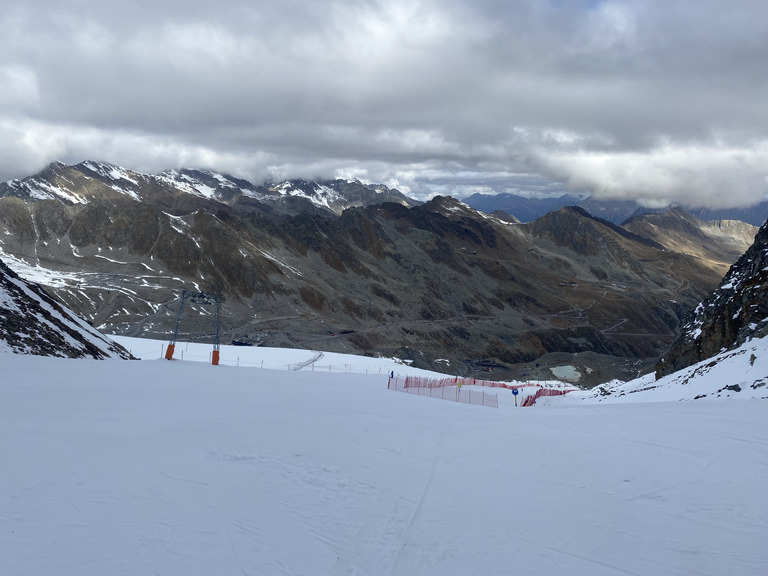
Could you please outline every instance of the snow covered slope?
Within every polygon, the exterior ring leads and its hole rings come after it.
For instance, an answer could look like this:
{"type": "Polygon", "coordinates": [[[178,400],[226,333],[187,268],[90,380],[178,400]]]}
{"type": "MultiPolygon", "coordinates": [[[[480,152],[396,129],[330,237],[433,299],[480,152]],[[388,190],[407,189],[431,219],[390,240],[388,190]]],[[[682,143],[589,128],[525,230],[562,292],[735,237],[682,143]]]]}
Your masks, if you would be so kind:
{"type": "MultiPolygon", "coordinates": [[[[651,374],[627,382],[616,380],[587,391],[573,392],[564,397],[540,398],[535,406],[601,403],[661,402],[739,399],[768,399],[768,337],[753,340],[734,350],[728,351],[658,380],[651,374]]],[[[221,364],[236,367],[259,367],[282,371],[294,371],[301,370],[314,372],[376,374],[385,376],[391,372],[398,376],[420,376],[437,379],[445,379],[445,374],[413,368],[394,358],[378,358],[307,350],[233,346],[223,345],[221,349],[221,364]]],[[[116,336],[115,340],[137,357],[147,360],[164,358],[165,341],[116,336]]],[[[199,343],[182,343],[177,346],[177,358],[188,361],[210,363],[212,345],[199,343]]],[[[561,388],[563,383],[557,380],[543,381],[532,382],[545,387],[561,388]]],[[[515,402],[507,390],[493,387],[489,392],[504,395],[508,404],[515,402]]],[[[510,385],[526,388],[527,381],[510,381],[510,385]]]]}
{"type": "Polygon", "coordinates": [[[611,402],[654,402],[723,399],[727,398],[768,399],[768,336],[746,342],[736,349],[726,351],[656,380],[654,373],[628,382],[618,381],[601,386],[586,395],[585,401],[611,402]]]}
{"type": "Polygon", "coordinates": [[[3,574],[104,575],[189,574],[466,576],[516,574],[760,576],[768,573],[768,502],[764,475],[768,465],[768,401],[634,403],[623,405],[564,404],[515,409],[511,395],[501,396],[498,410],[388,391],[386,376],[217,366],[184,361],[88,362],[0,354],[0,463],[0,567],[3,574]]]}
{"type": "Polygon", "coordinates": [[[9,352],[47,356],[105,358],[115,357],[126,358],[130,355],[117,344],[97,331],[76,315],[56,302],[38,286],[20,278],[0,260],[0,352],[9,352]]]}

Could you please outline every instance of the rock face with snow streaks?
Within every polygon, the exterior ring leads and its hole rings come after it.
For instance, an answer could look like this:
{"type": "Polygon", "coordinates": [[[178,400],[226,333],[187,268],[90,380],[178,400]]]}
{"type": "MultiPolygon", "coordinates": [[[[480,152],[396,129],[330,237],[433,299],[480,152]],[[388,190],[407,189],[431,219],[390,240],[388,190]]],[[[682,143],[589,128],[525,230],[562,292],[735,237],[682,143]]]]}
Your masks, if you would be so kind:
{"type": "Polygon", "coordinates": [[[166,205],[171,211],[182,210],[193,201],[188,197],[210,200],[235,207],[244,206],[291,215],[303,213],[340,215],[348,207],[394,202],[407,206],[420,204],[395,190],[382,185],[364,184],[356,180],[338,180],[311,182],[296,180],[256,185],[242,179],[208,170],[183,169],[166,171],[156,175],[140,173],[109,163],[86,161],[72,166],[57,162],[51,164],[38,174],[23,179],[0,183],[0,197],[18,197],[24,200],[57,200],[67,205],[83,204],[107,198],[129,197],[135,201],[166,205]]]}
{"type": "Polygon", "coordinates": [[[128,359],[131,355],[120,346],[91,327],[83,320],[54,300],[38,286],[21,279],[0,260],[0,351],[9,351],[15,353],[48,356],[103,359],[112,357],[128,359]]]}
{"type": "Polygon", "coordinates": [[[714,293],[698,305],[685,319],[676,340],[657,366],[657,377],[665,376],[728,349],[741,345],[749,339],[768,335],[768,221],[759,231],[752,246],[730,269],[714,293]]]}

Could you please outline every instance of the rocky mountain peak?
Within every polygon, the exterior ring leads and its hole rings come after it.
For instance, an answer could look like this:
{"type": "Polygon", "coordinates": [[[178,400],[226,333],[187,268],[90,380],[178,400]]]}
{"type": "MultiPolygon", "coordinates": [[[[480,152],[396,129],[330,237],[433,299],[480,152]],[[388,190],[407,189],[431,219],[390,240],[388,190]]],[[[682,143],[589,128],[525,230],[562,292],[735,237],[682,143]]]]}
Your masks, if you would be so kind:
{"type": "Polygon", "coordinates": [[[664,249],[661,245],[647,238],[628,231],[606,220],[593,216],[582,208],[574,206],[567,206],[525,225],[536,236],[585,255],[596,256],[616,247],[614,238],[618,236],[628,241],[659,249],[664,249]]]}
{"type": "Polygon", "coordinates": [[[465,217],[476,218],[487,218],[488,215],[478,211],[465,203],[450,196],[437,196],[425,203],[424,208],[453,220],[465,217]]]}

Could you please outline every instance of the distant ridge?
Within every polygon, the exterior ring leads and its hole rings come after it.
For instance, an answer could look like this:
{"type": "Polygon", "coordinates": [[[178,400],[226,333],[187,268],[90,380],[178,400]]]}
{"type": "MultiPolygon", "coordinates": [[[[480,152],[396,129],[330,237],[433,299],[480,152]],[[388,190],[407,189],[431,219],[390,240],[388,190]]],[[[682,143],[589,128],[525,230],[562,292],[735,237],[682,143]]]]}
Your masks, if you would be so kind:
{"type": "Polygon", "coordinates": [[[587,218],[593,219],[611,229],[618,234],[633,241],[638,242],[657,249],[665,249],[664,246],[645,236],[634,233],[605,219],[594,216],[585,209],[578,206],[567,208],[576,212],[587,218]]]}
{"type": "Polygon", "coordinates": [[[503,193],[495,195],[488,195],[476,193],[463,199],[464,203],[479,211],[491,214],[498,211],[504,212],[513,216],[521,222],[530,222],[550,212],[558,210],[566,206],[578,205],[581,200],[579,196],[563,195],[565,196],[540,198],[534,197],[526,197],[509,193],[503,193]]]}
{"type": "Polygon", "coordinates": [[[702,221],[681,208],[677,207],[660,213],[652,213],[635,216],[623,224],[622,228],[636,234],[653,240],[668,250],[690,254],[709,261],[721,268],[723,275],[753,242],[759,228],[738,220],[702,221]]]}
{"type": "MultiPolygon", "coordinates": [[[[473,194],[462,201],[474,208],[489,214],[499,210],[509,213],[523,222],[530,222],[549,212],[568,206],[579,206],[592,215],[619,225],[638,215],[663,212],[676,207],[676,205],[658,209],[646,208],[634,201],[622,200],[599,200],[592,197],[584,198],[572,195],[565,195],[553,198],[533,198],[507,193],[494,195],[473,194]]],[[[759,227],[768,219],[768,201],[763,201],[751,207],[744,208],[712,209],[688,207],[682,206],[687,212],[702,221],[721,220],[738,220],[759,227]]]]}

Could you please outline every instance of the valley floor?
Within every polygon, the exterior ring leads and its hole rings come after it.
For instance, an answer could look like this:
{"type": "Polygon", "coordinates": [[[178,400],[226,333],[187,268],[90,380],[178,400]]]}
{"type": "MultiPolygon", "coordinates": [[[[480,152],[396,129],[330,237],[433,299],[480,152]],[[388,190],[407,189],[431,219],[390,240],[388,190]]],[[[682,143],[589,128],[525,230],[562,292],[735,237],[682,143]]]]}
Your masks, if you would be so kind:
{"type": "Polygon", "coordinates": [[[514,409],[511,395],[499,395],[500,409],[460,404],[388,391],[386,374],[291,371],[151,360],[138,362],[61,360],[0,354],[0,573],[6,576],[41,574],[62,576],[171,574],[336,575],[657,575],[762,575],[768,573],[768,494],[768,401],[753,400],[639,403],[606,405],[554,400],[539,407],[514,409]]]}

